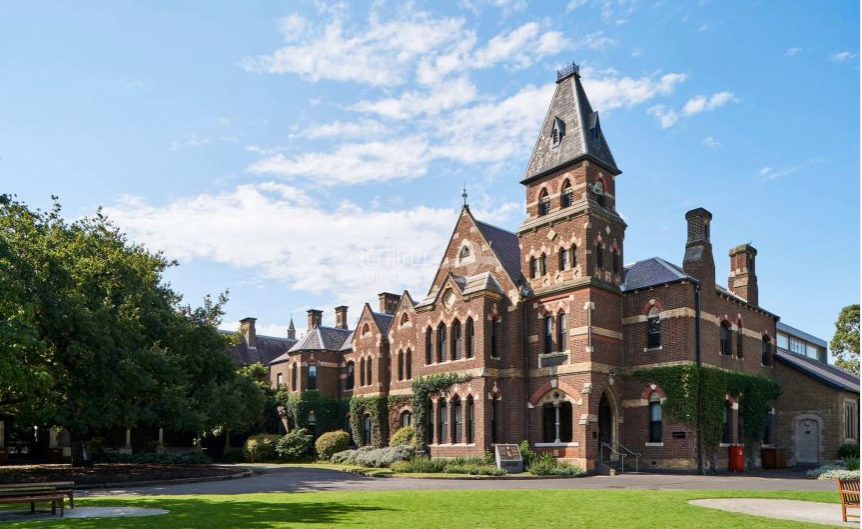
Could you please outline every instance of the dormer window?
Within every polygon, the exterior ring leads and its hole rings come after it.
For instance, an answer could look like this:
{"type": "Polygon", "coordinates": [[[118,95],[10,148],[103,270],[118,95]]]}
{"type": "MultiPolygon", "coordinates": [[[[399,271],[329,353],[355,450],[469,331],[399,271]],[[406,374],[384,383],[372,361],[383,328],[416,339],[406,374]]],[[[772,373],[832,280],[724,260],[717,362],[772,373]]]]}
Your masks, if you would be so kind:
{"type": "Polygon", "coordinates": [[[470,250],[468,246],[465,246],[461,249],[460,254],[460,259],[465,259],[469,257],[470,255],[470,250]]]}
{"type": "Polygon", "coordinates": [[[561,144],[562,140],[565,135],[565,123],[559,118],[555,118],[552,127],[551,133],[552,143],[552,147],[555,148],[561,144]]]}

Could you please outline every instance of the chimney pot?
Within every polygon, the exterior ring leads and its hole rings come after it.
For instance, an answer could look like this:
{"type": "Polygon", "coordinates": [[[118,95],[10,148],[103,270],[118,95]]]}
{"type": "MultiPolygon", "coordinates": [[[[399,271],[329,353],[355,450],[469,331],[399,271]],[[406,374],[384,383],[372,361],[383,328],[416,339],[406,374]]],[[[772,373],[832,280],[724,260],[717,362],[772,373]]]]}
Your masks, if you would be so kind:
{"type": "Polygon", "coordinates": [[[335,308],[335,327],[339,329],[348,329],[347,319],[348,307],[346,306],[339,306],[335,308]]]}
{"type": "Polygon", "coordinates": [[[379,303],[379,312],[386,314],[394,314],[395,311],[400,300],[400,296],[396,294],[384,292],[379,294],[378,293],[379,303]]]}
{"type": "Polygon", "coordinates": [[[749,244],[743,244],[734,247],[729,251],[730,265],[730,273],[728,281],[728,289],[736,295],[741,297],[751,304],[757,306],[759,301],[757,279],[755,269],[755,258],[757,254],[757,250],[749,244]]]}
{"type": "Polygon", "coordinates": [[[308,329],[309,333],[315,326],[320,326],[322,322],[322,311],[315,309],[310,309],[307,311],[308,317],[308,329]]]}
{"type": "Polygon", "coordinates": [[[256,318],[251,317],[247,317],[240,320],[240,330],[243,336],[243,339],[248,348],[252,348],[256,347],[256,331],[255,326],[256,318]]]}

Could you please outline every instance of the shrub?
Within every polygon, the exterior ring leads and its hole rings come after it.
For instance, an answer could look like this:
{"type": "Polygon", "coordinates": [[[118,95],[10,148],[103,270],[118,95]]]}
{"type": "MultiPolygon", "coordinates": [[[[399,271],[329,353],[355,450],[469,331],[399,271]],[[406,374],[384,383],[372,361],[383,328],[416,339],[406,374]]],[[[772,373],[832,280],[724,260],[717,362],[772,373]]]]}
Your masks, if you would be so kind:
{"type": "Polygon", "coordinates": [[[860,460],[858,455],[853,456],[847,456],[842,459],[842,461],[845,465],[848,470],[855,471],[859,471],[859,466],[860,460]]]}
{"type": "Polygon", "coordinates": [[[308,434],[306,429],[300,428],[292,431],[280,438],[276,443],[275,450],[281,460],[289,462],[301,461],[308,458],[311,454],[311,449],[312,435],[308,434]]]}
{"type": "Polygon", "coordinates": [[[557,464],[555,458],[549,454],[545,454],[545,455],[534,458],[529,467],[529,472],[537,476],[544,476],[551,475],[553,470],[556,468],[557,464]]]}
{"type": "Polygon", "coordinates": [[[315,445],[316,455],[319,460],[330,460],[334,454],[347,450],[349,448],[350,436],[346,431],[339,430],[337,431],[327,432],[323,434],[316,440],[315,445]]]}
{"type": "Polygon", "coordinates": [[[354,450],[347,450],[334,454],[330,459],[331,462],[339,464],[346,464],[363,466],[369,468],[379,468],[388,467],[396,462],[406,460],[412,456],[414,451],[411,446],[399,446],[382,448],[364,447],[354,450]]]}
{"type": "Polygon", "coordinates": [[[827,480],[850,479],[860,479],[860,470],[834,469],[828,471],[821,474],[816,478],[819,480],[827,480]]]}
{"type": "Polygon", "coordinates": [[[555,467],[550,471],[551,475],[562,476],[582,476],[586,475],[586,471],[580,467],[567,463],[558,461],[555,467]]]}
{"type": "Polygon", "coordinates": [[[486,449],[484,453],[484,455],[483,460],[485,464],[492,465],[496,465],[496,459],[494,451],[490,449],[486,449]]]}
{"type": "Polygon", "coordinates": [[[520,443],[519,447],[522,457],[525,470],[529,470],[534,462],[538,456],[530,447],[528,440],[524,440],[520,443]]]}
{"type": "Polygon", "coordinates": [[[507,474],[507,471],[499,468],[493,465],[479,464],[464,464],[460,465],[454,464],[447,464],[445,468],[444,472],[448,474],[465,474],[474,475],[497,476],[502,476],[507,474]]]}
{"type": "Polygon", "coordinates": [[[844,444],[839,447],[836,457],[839,459],[843,459],[849,456],[854,456],[858,458],[860,454],[860,445],[855,443],[847,443],[849,444],[844,444]]]}
{"type": "Polygon", "coordinates": [[[392,436],[390,440],[390,446],[410,446],[415,449],[418,448],[417,430],[412,426],[406,426],[397,430],[392,436]]]}
{"type": "Polygon", "coordinates": [[[274,434],[260,434],[249,437],[244,445],[243,452],[247,460],[253,462],[261,462],[274,461],[277,459],[276,444],[282,437],[274,434]]]}
{"type": "Polygon", "coordinates": [[[396,472],[407,473],[439,473],[444,472],[446,465],[448,461],[444,459],[433,459],[426,457],[413,457],[406,461],[401,461],[392,465],[392,470],[396,472]]]}
{"type": "Polygon", "coordinates": [[[133,454],[103,453],[94,458],[97,462],[110,463],[141,464],[189,465],[208,464],[212,463],[211,458],[200,452],[170,453],[143,453],[133,454]]]}

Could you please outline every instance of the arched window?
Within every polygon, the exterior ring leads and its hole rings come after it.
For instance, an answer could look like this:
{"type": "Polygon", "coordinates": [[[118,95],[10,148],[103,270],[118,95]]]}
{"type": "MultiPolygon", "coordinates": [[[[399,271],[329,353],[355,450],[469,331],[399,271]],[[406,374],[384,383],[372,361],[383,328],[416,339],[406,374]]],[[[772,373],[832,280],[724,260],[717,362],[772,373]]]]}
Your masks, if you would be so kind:
{"type": "Polygon", "coordinates": [[[491,443],[493,444],[499,442],[500,436],[498,431],[501,427],[502,421],[502,417],[500,408],[499,399],[493,396],[491,404],[491,443]]]}
{"type": "Polygon", "coordinates": [[[744,333],[741,319],[737,324],[737,331],[736,335],[737,341],[737,358],[744,358],[744,333]]]}
{"type": "MultiPolygon", "coordinates": [[[[426,429],[427,441],[428,445],[437,443],[435,439],[436,432],[434,426],[434,420],[433,411],[426,415],[424,419],[424,424],[418,426],[422,427],[426,429]]],[[[434,410],[433,402],[429,397],[427,407],[428,410],[434,410]]]]}
{"type": "Polygon", "coordinates": [[[574,201],[573,191],[571,183],[569,180],[566,180],[563,185],[561,197],[561,207],[564,208],[570,207],[574,201]]]}
{"type": "Polygon", "coordinates": [[[363,336],[365,336],[369,334],[370,332],[370,327],[367,323],[363,326],[362,335],[363,336]]]}
{"type": "Polygon", "coordinates": [[[277,375],[276,388],[280,390],[283,385],[283,374],[281,373],[277,373],[277,375]]]}
{"type": "Polygon", "coordinates": [[[559,270],[565,270],[569,268],[569,261],[570,255],[568,250],[562,247],[559,251],[559,270]]]}
{"type": "Polygon", "coordinates": [[[772,366],[772,351],[771,340],[768,335],[764,335],[762,339],[762,365],[767,366],[772,366]]]}
{"type": "Polygon", "coordinates": [[[460,251],[459,258],[460,259],[462,260],[467,258],[470,257],[470,250],[469,246],[466,245],[462,247],[460,251]]]}
{"type": "Polygon", "coordinates": [[[363,432],[362,430],[363,438],[363,446],[372,446],[372,436],[373,430],[372,419],[370,414],[366,414],[363,419],[363,432]]]}
{"type": "Polygon", "coordinates": [[[461,325],[460,321],[456,319],[452,325],[452,350],[450,355],[452,360],[459,360],[462,355],[462,332],[461,325]]]}
{"type": "Polygon", "coordinates": [[[565,123],[558,117],[554,119],[551,131],[552,148],[555,148],[559,146],[565,134],[565,123]]]}
{"type": "Polygon", "coordinates": [[[619,273],[619,255],[618,251],[616,249],[612,250],[612,271],[615,275],[619,273]]]}
{"type": "Polygon", "coordinates": [[[397,354],[398,380],[400,381],[404,379],[404,358],[403,354],[400,350],[397,354]]]}
{"type": "Polygon", "coordinates": [[[405,326],[408,322],[409,324],[409,317],[407,313],[405,313],[402,315],[401,322],[401,326],[405,326]]]}
{"type": "Polygon", "coordinates": [[[453,410],[453,443],[462,443],[463,423],[463,416],[462,414],[463,410],[460,398],[456,396],[453,400],[452,406],[453,410]]]}
{"type": "Polygon", "coordinates": [[[308,390],[317,390],[317,364],[311,364],[308,368],[308,390]]]}
{"type": "Polygon", "coordinates": [[[407,427],[412,425],[412,413],[409,411],[402,411],[400,418],[400,427],[407,427]]]}
{"type": "Polygon", "coordinates": [[[469,396],[466,400],[466,443],[470,444],[474,442],[475,422],[475,411],[474,400],[472,396],[469,396]]]}
{"type": "Polygon", "coordinates": [[[406,353],[405,364],[405,373],[407,381],[412,379],[412,350],[408,349],[406,353]]]}
{"type": "Polygon", "coordinates": [[[293,391],[297,391],[298,390],[298,386],[297,382],[298,380],[297,369],[297,365],[298,364],[294,363],[291,370],[291,385],[290,389],[293,391]]]}
{"type": "Polygon", "coordinates": [[[543,189],[540,194],[539,203],[539,216],[547,215],[550,211],[550,199],[547,190],[543,189]]]}
{"type": "Polygon", "coordinates": [[[433,350],[432,330],[430,327],[425,330],[425,360],[427,366],[433,363],[433,350]]]}
{"type": "Polygon", "coordinates": [[[530,257],[530,269],[531,277],[534,278],[540,277],[541,273],[540,274],[539,261],[536,257],[530,257]]]}
{"type": "Polygon", "coordinates": [[[466,325],[465,348],[466,358],[473,358],[475,350],[474,348],[475,336],[474,322],[472,318],[468,318],[466,325]]]}
{"type": "Polygon", "coordinates": [[[547,258],[545,254],[543,253],[540,258],[540,274],[543,276],[547,274],[547,258]]]}
{"type": "Polygon", "coordinates": [[[437,440],[438,444],[448,443],[448,432],[447,428],[448,422],[448,414],[447,405],[445,399],[440,399],[438,402],[438,431],[437,440]]]}
{"type": "Polygon", "coordinates": [[[549,315],[544,318],[544,333],[545,337],[544,344],[544,350],[545,354],[550,354],[553,350],[553,317],[549,315]]]}
{"type": "Polygon", "coordinates": [[[649,398],[648,411],[649,409],[649,442],[654,443],[658,443],[662,442],[662,414],[661,399],[657,392],[653,391],[649,398]]]}
{"type": "Polygon", "coordinates": [[[603,269],[603,247],[601,243],[597,243],[595,248],[596,254],[596,269],[603,269]]]}
{"type": "Polygon", "coordinates": [[[569,260],[571,268],[576,268],[578,265],[578,261],[577,246],[573,244],[569,249],[570,255],[569,260]]]}
{"type": "Polygon", "coordinates": [[[372,385],[373,378],[372,359],[368,358],[366,362],[366,368],[367,372],[366,375],[366,379],[367,385],[372,385]]]}
{"type": "Polygon", "coordinates": [[[560,311],[557,316],[557,348],[560,353],[566,350],[566,346],[567,340],[566,341],[567,325],[567,317],[566,312],[560,311]]]}
{"type": "Polygon", "coordinates": [[[365,360],[363,357],[360,361],[360,387],[362,387],[366,385],[366,377],[365,360]]]}
{"type": "Polygon", "coordinates": [[[349,361],[347,364],[347,368],[346,389],[349,390],[353,390],[355,383],[355,365],[353,361],[349,361]]]}
{"type": "Polygon", "coordinates": [[[437,363],[446,361],[444,357],[446,351],[447,333],[445,324],[441,323],[437,329],[437,363]]]}
{"type": "Polygon", "coordinates": [[[550,443],[565,443],[572,442],[573,422],[573,412],[572,405],[569,401],[555,399],[555,401],[543,404],[542,409],[542,436],[543,442],[550,443]]]}
{"type": "Polygon", "coordinates": [[[490,343],[491,349],[490,354],[492,358],[499,358],[500,356],[502,333],[502,327],[501,320],[498,318],[491,321],[490,326],[490,343]]]}
{"type": "Polygon", "coordinates": [[[722,422],[722,438],[721,442],[725,444],[729,444],[733,442],[732,437],[730,419],[732,407],[730,401],[725,401],[725,405],[722,422]]]}
{"type": "Polygon", "coordinates": [[[722,321],[720,328],[720,353],[723,355],[731,355],[731,350],[730,329],[729,325],[726,321],[722,321]]]}
{"type": "Polygon", "coordinates": [[[650,307],[647,318],[648,327],[647,346],[648,349],[656,349],[661,347],[661,323],[659,311],[657,307],[650,307]]]}

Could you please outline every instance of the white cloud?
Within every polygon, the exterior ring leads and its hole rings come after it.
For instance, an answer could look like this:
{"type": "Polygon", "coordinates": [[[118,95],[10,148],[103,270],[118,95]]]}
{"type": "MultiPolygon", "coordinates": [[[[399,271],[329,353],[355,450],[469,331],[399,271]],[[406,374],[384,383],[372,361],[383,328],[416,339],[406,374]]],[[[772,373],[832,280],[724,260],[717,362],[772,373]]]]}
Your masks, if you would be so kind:
{"type": "Polygon", "coordinates": [[[702,144],[707,147],[711,149],[717,148],[721,146],[721,142],[712,136],[711,135],[706,137],[702,140],[702,144]]]}
{"type": "Polygon", "coordinates": [[[803,49],[800,47],[791,47],[785,52],[784,56],[787,57],[793,57],[797,55],[803,49]]]}
{"type": "Polygon", "coordinates": [[[643,53],[643,52],[640,48],[634,47],[636,48],[633,48],[630,54],[631,57],[634,58],[640,57],[643,53]]]}
{"type": "Polygon", "coordinates": [[[471,102],[477,97],[478,93],[475,86],[470,80],[462,77],[449,81],[445,81],[439,85],[427,90],[419,91],[408,91],[396,97],[373,101],[361,101],[349,108],[361,112],[374,113],[384,117],[395,119],[405,119],[414,117],[421,114],[436,115],[442,111],[462,106],[471,102]]]}
{"type": "MultiPolygon", "coordinates": [[[[298,291],[330,296],[329,306],[344,303],[349,305],[353,316],[357,316],[362,303],[373,300],[380,291],[398,292],[408,287],[416,298],[424,295],[458,215],[457,209],[420,207],[387,211],[372,211],[346,201],[339,204],[321,203],[296,187],[275,183],[240,186],[221,194],[205,194],[174,200],[162,206],[154,206],[137,197],[125,197],[104,212],[135,240],[164,251],[170,257],[182,261],[204,260],[254,272],[259,279],[277,280],[298,291]],[[372,264],[376,255],[379,263],[372,264]]],[[[503,204],[495,209],[476,213],[478,218],[496,223],[520,209],[514,204],[503,204]]]]}
{"type": "Polygon", "coordinates": [[[172,151],[176,151],[181,149],[199,147],[207,145],[210,141],[209,139],[200,137],[196,134],[193,133],[188,135],[182,140],[172,142],[170,149],[172,151]]]}
{"type": "Polygon", "coordinates": [[[571,0],[566,6],[566,11],[569,12],[573,11],[587,4],[589,0],[571,0]]]}
{"type": "Polygon", "coordinates": [[[586,36],[579,41],[579,47],[595,50],[602,50],[613,45],[617,44],[617,40],[606,36],[604,31],[597,31],[586,36]]]}
{"type": "Polygon", "coordinates": [[[380,136],[387,132],[387,127],[382,123],[378,121],[369,119],[356,122],[345,122],[337,121],[330,123],[309,127],[302,132],[301,136],[309,139],[330,138],[364,138],[380,136]]]}
{"type": "Polygon", "coordinates": [[[582,80],[593,107],[597,109],[606,111],[622,107],[632,107],[650,100],[658,96],[666,96],[672,94],[676,86],[685,81],[687,76],[681,73],[670,73],[659,76],[652,75],[635,78],[620,75],[613,69],[598,71],[588,68],[582,68],[582,80]]]}
{"type": "Polygon", "coordinates": [[[283,37],[286,42],[293,42],[302,38],[307,32],[309,25],[308,21],[304,18],[297,14],[291,14],[278,20],[277,21],[277,26],[283,37]]]}
{"type": "Polygon", "coordinates": [[[686,102],[682,111],[687,116],[695,115],[707,110],[713,110],[722,106],[730,102],[739,102],[732,92],[725,91],[716,93],[711,96],[698,95],[686,102]]]}
{"type": "Polygon", "coordinates": [[[679,116],[675,110],[665,105],[655,105],[648,109],[648,113],[656,117],[659,121],[663,129],[672,127],[678,120],[679,116]]]}
{"type": "Polygon", "coordinates": [[[839,52],[831,55],[829,58],[832,62],[844,62],[851,59],[858,57],[858,53],[855,53],[847,51],[842,51],[844,52],[839,52]]]}
{"type": "Polygon", "coordinates": [[[328,152],[308,152],[293,156],[279,154],[259,160],[250,165],[247,170],[252,173],[277,175],[285,177],[307,177],[311,183],[325,186],[341,184],[354,184],[420,176],[425,174],[428,161],[428,142],[422,135],[384,141],[376,141],[361,143],[345,143],[328,152]]]}
{"type": "Polygon", "coordinates": [[[816,158],[811,158],[797,165],[776,169],[770,166],[766,166],[760,169],[757,173],[765,180],[769,181],[793,174],[805,169],[813,165],[823,162],[823,158],[818,157],[816,158]]]}

